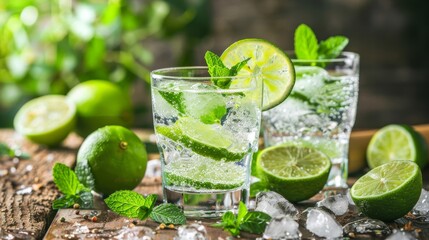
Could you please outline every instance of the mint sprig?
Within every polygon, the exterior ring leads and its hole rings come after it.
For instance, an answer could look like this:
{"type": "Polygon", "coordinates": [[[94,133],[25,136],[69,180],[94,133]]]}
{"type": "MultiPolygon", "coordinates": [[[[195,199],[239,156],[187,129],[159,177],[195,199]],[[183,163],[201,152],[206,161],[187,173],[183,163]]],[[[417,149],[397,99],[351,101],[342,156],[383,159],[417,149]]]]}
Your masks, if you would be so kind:
{"type": "Polygon", "coordinates": [[[264,231],[268,222],[272,219],[268,214],[261,212],[255,211],[249,212],[247,208],[243,202],[240,202],[238,212],[236,216],[231,212],[226,212],[222,217],[221,222],[211,225],[215,227],[220,227],[229,232],[233,236],[238,236],[240,233],[240,231],[243,231],[256,234],[262,234],[264,231]]]}
{"type": "Polygon", "coordinates": [[[210,51],[207,51],[205,55],[205,60],[207,64],[208,68],[208,71],[211,77],[213,77],[212,81],[214,85],[224,89],[230,88],[231,80],[230,78],[220,78],[223,77],[227,77],[236,76],[241,69],[245,66],[250,59],[251,58],[248,58],[238,63],[230,68],[226,67],[218,55],[210,51]]]}
{"type": "Polygon", "coordinates": [[[14,158],[16,157],[22,159],[26,159],[30,158],[30,155],[24,152],[19,149],[10,148],[9,146],[3,143],[0,143],[0,157],[4,157],[3,156],[10,158],[14,158]]]}
{"type": "Polygon", "coordinates": [[[327,39],[319,43],[315,34],[311,28],[305,24],[301,24],[296,28],[294,36],[294,43],[295,53],[298,59],[305,60],[331,59],[335,58],[340,55],[340,54],[347,45],[349,41],[347,37],[343,36],[334,36],[327,39]]]}
{"type": "Polygon", "coordinates": [[[73,206],[73,204],[78,203],[81,208],[90,208],[93,204],[93,200],[91,190],[80,183],[75,173],[69,167],[64,164],[60,163],[56,163],[53,168],[53,180],[57,187],[64,195],[57,199],[53,201],[53,209],[67,208],[73,206]]]}
{"type": "Polygon", "coordinates": [[[186,224],[186,219],[183,213],[176,205],[172,204],[164,203],[154,207],[157,199],[157,194],[151,194],[146,197],[133,191],[127,190],[120,190],[122,191],[117,191],[112,194],[107,198],[105,200],[106,205],[113,211],[118,214],[123,216],[133,218],[137,218],[143,220],[149,217],[156,222],[168,224],[186,224]]]}

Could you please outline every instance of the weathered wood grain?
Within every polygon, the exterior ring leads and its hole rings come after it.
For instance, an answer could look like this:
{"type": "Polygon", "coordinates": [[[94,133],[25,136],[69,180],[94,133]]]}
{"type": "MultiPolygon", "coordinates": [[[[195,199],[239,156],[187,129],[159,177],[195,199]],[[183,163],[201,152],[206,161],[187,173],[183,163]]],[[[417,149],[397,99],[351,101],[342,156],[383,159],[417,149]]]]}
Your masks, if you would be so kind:
{"type": "Polygon", "coordinates": [[[0,219],[1,223],[0,232],[0,236],[14,236],[18,238],[37,239],[43,237],[50,220],[55,214],[51,207],[53,201],[59,194],[53,183],[51,170],[54,163],[60,162],[72,167],[75,160],[75,152],[81,141],[78,137],[72,136],[65,142],[64,146],[53,149],[48,149],[31,143],[23,138],[12,130],[0,130],[0,142],[3,142],[12,147],[18,147],[23,151],[30,154],[31,158],[26,160],[12,159],[2,158],[0,164],[1,175],[0,178],[0,219]]]}

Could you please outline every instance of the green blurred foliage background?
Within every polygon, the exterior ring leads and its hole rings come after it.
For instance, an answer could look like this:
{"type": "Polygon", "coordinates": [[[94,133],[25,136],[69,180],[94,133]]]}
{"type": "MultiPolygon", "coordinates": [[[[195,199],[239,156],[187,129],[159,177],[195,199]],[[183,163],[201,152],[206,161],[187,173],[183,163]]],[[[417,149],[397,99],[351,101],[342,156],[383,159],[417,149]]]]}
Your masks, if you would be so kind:
{"type": "MultiPolygon", "coordinates": [[[[166,0],[132,0],[128,1],[114,0],[15,0],[0,0],[0,127],[12,127],[12,120],[17,109],[26,101],[35,97],[47,94],[66,94],[72,87],[81,82],[92,79],[102,79],[114,82],[128,91],[138,81],[144,81],[148,86],[150,67],[153,62],[153,52],[143,43],[148,39],[168,39],[180,37],[185,39],[184,44],[180,49],[177,59],[179,66],[193,63],[193,47],[210,32],[210,19],[208,1],[166,0]]],[[[143,103],[134,107],[137,113],[150,111],[143,103]]]]}

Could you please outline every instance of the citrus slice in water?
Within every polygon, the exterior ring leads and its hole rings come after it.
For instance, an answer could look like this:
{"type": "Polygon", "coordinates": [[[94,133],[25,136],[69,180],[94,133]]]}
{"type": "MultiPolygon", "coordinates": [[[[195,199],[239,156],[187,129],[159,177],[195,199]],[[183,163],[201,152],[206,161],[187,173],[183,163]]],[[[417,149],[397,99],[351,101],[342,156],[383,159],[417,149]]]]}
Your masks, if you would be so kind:
{"type": "Polygon", "coordinates": [[[234,148],[235,144],[234,137],[228,132],[222,130],[219,124],[205,124],[195,119],[188,117],[181,117],[172,126],[165,126],[161,125],[155,127],[156,132],[176,142],[180,143],[184,146],[190,149],[197,154],[217,160],[232,161],[237,161],[243,158],[247,152],[234,148]]]}
{"type": "Polygon", "coordinates": [[[264,85],[263,102],[263,110],[267,110],[278,105],[285,100],[290,93],[295,83],[295,73],[293,64],[287,55],[280,49],[268,41],[260,39],[244,39],[234,43],[225,50],[221,56],[221,60],[227,67],[231,67],[240,62],[248,58],[250,58],[245,67],[242,68],[237,76],[253,74],[259,77],[261,77],[264,85]]]}
{"type": "Polygon", "coordinates": [[[370,217],[386,221],[391,221],[401,217],[408,213],[418,201],[422,187],[422,175],[418,165],[410,161],[392,161],[373,169],[357,180],[350,190],[351,197],[361,212],[370,217]]]}
{"type": "Polygon", "coordinates": [[[314,148],[309,146],[289,144],[284,144],[264,149],[257,157],[257,162],[258,176],[266,183],[269,188],[281,194],[290,201],[296,202],[308,199],[320,191],[324,186],[327,180],[331,166],[330,158],[322,152],[314,148]]]}
{"type": "Polygon", "coordinates": [[[428,160],[427,145],[423,138],[414,130],[410,126],[391,124],[382,128],[375,133],[371,139],[367,149],[367,160],[370,168],[374,168],[388,162],[395,160],[408,160],[416,163],[423,169],[428,160]]]}
{"type": "Polygon", "coordinates": [[[233,162],[228,162],[218,161],[206,158],[195,158],[191,159],[179,160],[173,161],[166,165],[164,173],[164,178],[168,185],[174,185],[177,187],[189,187],[197,189],[207,189],[228,190],[241,187],[244,183],[246,170],[243,166],[238,165],[233,162]]]}
{"type": "Polygon", "coordinates": [[[36,143],[47,145],[49,146],[56,145],[62,142],[75,127],[76,115],[76,109],[74,104],[66,99],[65,96],[57,95],[48,95],[30,100],[21,107],[15,116],[14,121],[14,126],[16,131],[36,143]]]}

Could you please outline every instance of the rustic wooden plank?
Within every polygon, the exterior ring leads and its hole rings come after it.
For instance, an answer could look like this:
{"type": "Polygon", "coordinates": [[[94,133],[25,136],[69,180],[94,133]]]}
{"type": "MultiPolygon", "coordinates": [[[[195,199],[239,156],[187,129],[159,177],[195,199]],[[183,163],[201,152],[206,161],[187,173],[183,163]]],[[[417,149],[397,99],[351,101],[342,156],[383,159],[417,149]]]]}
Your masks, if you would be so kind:
{"type": "Polygon", "coordinates": [[[23,151],[30,154],[31,158],[26,160],[12,159],[0,159],[0,170],[2,174],[0,177],[0,200],[1,204],[0,209],[0,219],[1,223],[0,232],[0,237],[9,236],[14,236],[18,238],[26,238],[30,239],[43,237],[49,223],[49,219],[52,219],[54,212],[51,208],[52,202],[59,194],[53,183],[51,170],[54,162],[61,162],[69,166],[74,164],[75,152],[81,141],[78,137],[73,135],[67,140],[63,146],[55,149],[48,149],[31,143],[12,130],[0,130],[0,141],[5,143],[12,147],[18,147],[23,151]]]}

